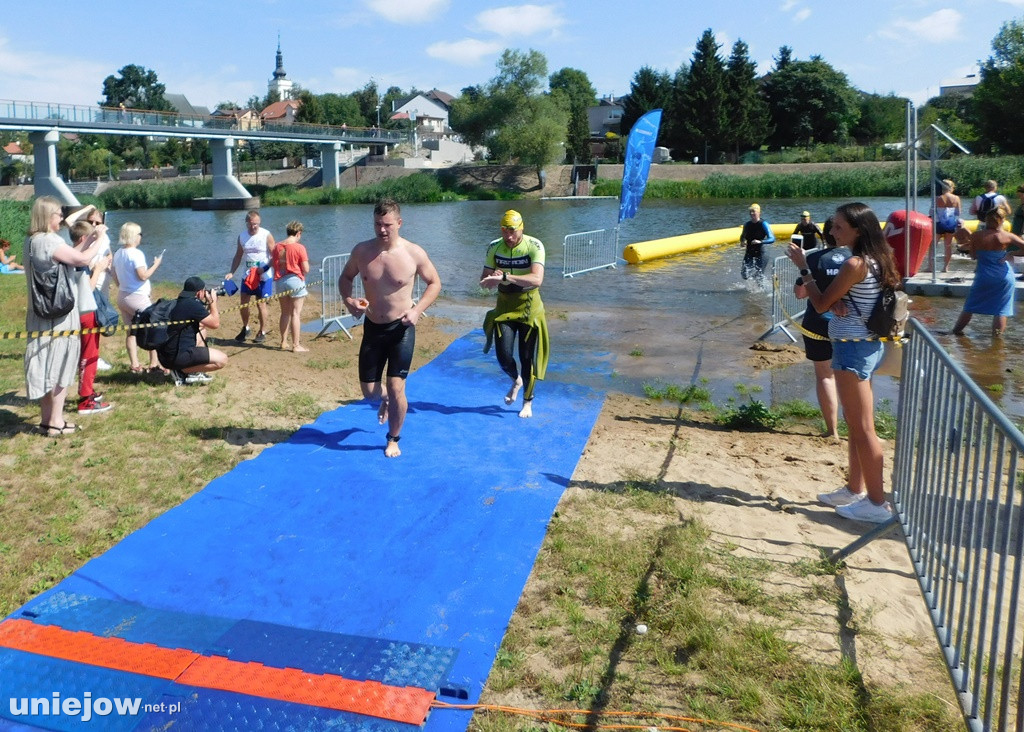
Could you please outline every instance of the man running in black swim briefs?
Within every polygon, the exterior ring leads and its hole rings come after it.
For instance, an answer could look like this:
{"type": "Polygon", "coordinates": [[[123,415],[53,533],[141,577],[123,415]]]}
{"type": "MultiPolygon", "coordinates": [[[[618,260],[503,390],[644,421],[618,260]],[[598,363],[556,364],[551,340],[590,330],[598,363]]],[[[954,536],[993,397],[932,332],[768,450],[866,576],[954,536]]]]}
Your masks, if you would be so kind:
{"type": "Polygon", "coordinates": [[[402,223],[399,204],[390,199],[381,199],[373,209],[375,238],[359,243],[354,247],[339,279],[338,286],[347,309],[355,318],[365,314],[359,358],[359,379],[364,397],[374,402],[380,401],[378,421],[389,424],[385,452],[386,457],[398,457],[401,453],[398,444],[407,409],[405,385],[415,347],[415,326],[420,316],[437,298],[442,286],[436,270],[423,248],[399,236],[402,223]],[[366,298],[353,298],[353,284],[357,274],[362,280],[366,298]],[[414,283],[417,275],[426,287],[417,304],[413,302],[414,283]],[[381,385],[386,365],[387,372],[386,388],[381,385]]]}

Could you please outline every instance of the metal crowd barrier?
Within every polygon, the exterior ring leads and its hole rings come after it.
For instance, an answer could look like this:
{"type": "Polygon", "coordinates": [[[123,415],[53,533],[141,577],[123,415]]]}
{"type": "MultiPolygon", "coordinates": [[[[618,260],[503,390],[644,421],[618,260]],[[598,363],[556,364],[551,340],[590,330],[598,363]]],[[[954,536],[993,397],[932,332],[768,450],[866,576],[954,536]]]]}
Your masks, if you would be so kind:
{"type": "MultiPolygon", "coordinates": [[[[351,254],[331,255],[323,258],[320,269],[322,282],[321,297],[321,329],[316,337],[324,335],[333,325],[337,325],[352,340],[352,335],[349,329],[360,323],[362,318],[356,318],[349,314],[341,297],[338,286],[338,281],[350,255],[351,254]]],[[[353,284],[353,296],[362,297],[364,293],[361,278],[356,278],[353,284]]]]}
{"type": "Polygon", "coordinates": [[[605,268],[614,268],[618,260],[618,226],[611,230],[598,230],[566,235],[563,242],[563,278],[569,278],[582,273],[605,268]]]}
{"type": "Polygon", "coordinates": [[[911,319],[908,326],[909,341],[904,347],[893,483],[893,502],[945,660],[969,730],[1024,729],[1024,687],[1021,683],[1022,621],[1021,595],[1024,518],[1022,496],[1024,436],[948,354],[920,322],[911,319]]]}
{"type": "Polygon", "coordinates": [[[791,325],[789,317],[798,321],[805,312],[807,305],[807,299],[797,299],[793,293],[793,287],[799,274],[799,268],[786,256],[779,256],[773,262],[772,325],[768,330],[757,339],[762,340],[779,331],[784,332],[792,342],[797,342],[796,338],[787,326],[791,325]]]}
{"type": "MultiPolygon", "coordinates": [[[[351,254],[331,255],[323,258],[320,269],[322,282],[321,299],[321,329],[316,337],[324,335],[333,325],[337,325],[351,340],[353,337],[349,329],[362,323],[363,317],[356,318],[349,314],[342,299],[338,286],[338,280],[351,254]]],[[[417,274],[413,287],[413,303],[418,302],[425,288],[421,279],[417,274]]],[[[354,297],[364,297],[365,293],[361,277],[354,279],[352,293],[354,297]]],[[[425,313],[419,317],[426,317],[425,313]]]]}

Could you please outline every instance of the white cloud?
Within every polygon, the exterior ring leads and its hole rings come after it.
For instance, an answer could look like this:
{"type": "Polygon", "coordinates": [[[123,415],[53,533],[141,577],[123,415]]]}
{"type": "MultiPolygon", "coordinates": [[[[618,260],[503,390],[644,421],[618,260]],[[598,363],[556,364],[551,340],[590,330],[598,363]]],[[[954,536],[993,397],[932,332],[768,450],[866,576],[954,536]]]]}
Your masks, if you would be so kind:
{"type": "Polygon", "coordinates": [[[370,76],[365,70],[349,67],[335,67],[331,69],[331,82],[333,86],[339,89],[360,89],[366,84],[370,76]]]}
{"type": "Polygon", "coordinates": [[[425,22],[436,18],[447,10],[451,0],[364,0],[367,7],[374,12],[392,22],[403,24],[412,24],[425,22]]]}
{"type": "Polygon", "coordinates": [[[1024,7],[1024,0],[1000,0],[1000,1],[1013,6],[1018,7],[1024,7]]]}
{"type": "Polygon", "coordinates": [[[518,6],[506,6],[481,12],[476,17],[477,24],[482,29],[504,37],[513,36],[528,36],[547,31],[555,32],[567,22],[554,5],[539,5],[527,4],[518,6]]]}
{"type": "Polygon", "coordinates": [[[63,56],[12,48],[8,38],[0,38],[0,66],[4,71],[4,97],[16,101],[44,101],[64,104],[95,105],[102,97],[102,80],[111,73],[108,65],[79,58],[72,59],[63,56]]]}
{"type": "Polygon", "coordinates": [[[787,12],[793,9],[798,4],[798,0],[786,0],[782,4],[780,8],[782,12],[787,12]]]}
{"type": "Polygon", "coordinates": [[[795,22],[801,22],[807,20],[811,16],[812,12],[810,8],[804,8],[795,13],[794,18],[795,22]]]}
{"type": "Polygon", "coordinates": [[[936,43],[956,40],[961,38],[962,32],[967,22],[962,14],[954,9],[947,8],[939,10],[921,18],[896,20],[878,34],[884,37],[909,42],[917,40],[923,40],[936,43]]]}
{"type": "Polygon", "coordinates": [[[468,66],[479,64],[484,57],[497,53],[504,48],[503,43],[492,41],[484,41],[468,38],[458,41],[451,42],[443,41],[432,44],[426,48],[427,56],[459,65],[468,66]]]}

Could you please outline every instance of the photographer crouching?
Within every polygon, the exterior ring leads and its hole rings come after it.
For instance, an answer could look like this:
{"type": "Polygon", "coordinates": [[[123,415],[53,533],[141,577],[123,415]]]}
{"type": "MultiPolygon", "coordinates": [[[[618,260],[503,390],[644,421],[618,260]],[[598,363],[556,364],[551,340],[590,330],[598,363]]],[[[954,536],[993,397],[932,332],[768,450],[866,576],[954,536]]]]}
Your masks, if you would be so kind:
{"type": "Polygon", "coordinates": [[[170,369],[176,385],[209,383],[213,378],[209,372],[216,371],[226,366],[228,359],[227,353],[206,346],[206,329],[216,330],[221,323],[217,305],[217,291],[209,289],[201,278],[194,276],[187,279],[168,318],[172,325],[168,326],[169,339],[158,350],[159,361],[166,368],[170,369]]]}

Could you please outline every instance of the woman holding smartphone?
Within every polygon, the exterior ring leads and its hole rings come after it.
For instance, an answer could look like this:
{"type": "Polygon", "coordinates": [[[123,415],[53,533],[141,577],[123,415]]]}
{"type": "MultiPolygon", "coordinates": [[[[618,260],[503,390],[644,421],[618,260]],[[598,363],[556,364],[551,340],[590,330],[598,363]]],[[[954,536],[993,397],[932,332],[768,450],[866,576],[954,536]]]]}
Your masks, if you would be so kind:
{"type": "MultiPolygon", "coordinates": [[[[113,260],[113,276],[118,285],[118,294],[117,303],[125,323],[131,323],[136,312],[151,306],[151,286],[150,279],[162,262],[162,254],[155,257],[152,266],[147,266],[145,255],[138,247],[141,242],[142,232],[139,224],[128,222],[121,226],[119,238],[122,246],[115,254],[113,260]]],[[[129,355],[131,372],[138,374],[146,370],[139,362],[136,338],[133,332],[129,330],[126,340],[126,347],[129,355]]],[[[170,373],[160,366],[156,351],[149,351],[149,372],[170,373]]]]}
{"type": "Polygon", "coordinates": [[[805,254],[800,245],[790,244],[786,254],[801,269],[801,282],[811,303],[819,313],[833,312],[827,331],[833,347],[832,364],[840,403],[849,429],[848,451],[849,467],[848,486],[817,496],[821,502],[836,508],[836,513],[844,518],[880,524],[892,517],[891,509],[884,496],[882,447],[875,431],[871,377],[882,361],[883,344],[867,327],[866,322],[876,303],[883,286],[901,287],[901,279],[889,246],[882,235],[880,223],[871,209],[863,203],[850,203],[839,207],[835,212],[831,233],[839,246],[849,248],[853,255],[841,265],[838,274],[822,293],[807,266],[805,254]]]}

